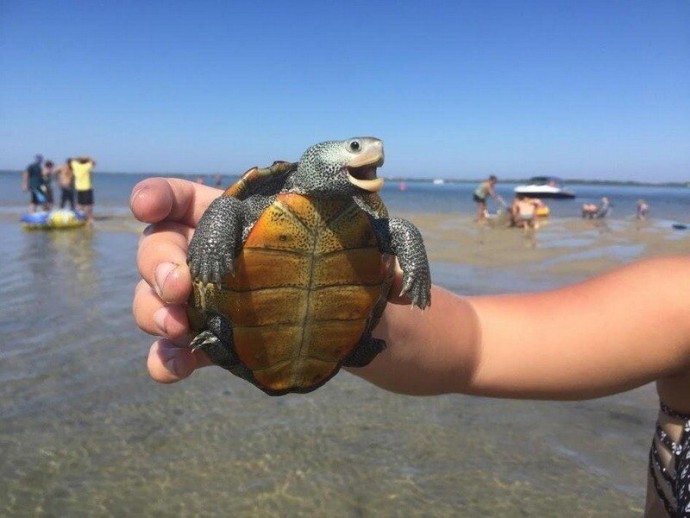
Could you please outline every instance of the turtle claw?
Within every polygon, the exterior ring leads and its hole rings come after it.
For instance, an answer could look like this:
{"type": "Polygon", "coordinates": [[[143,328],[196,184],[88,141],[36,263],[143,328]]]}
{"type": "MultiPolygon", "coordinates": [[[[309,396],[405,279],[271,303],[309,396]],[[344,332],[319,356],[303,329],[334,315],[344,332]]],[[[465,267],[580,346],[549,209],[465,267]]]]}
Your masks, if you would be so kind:
{"type": "Polygon", "coordinates": [[[403,286],[400,295],[403,296],[407,296],[411,301],[413,305],[418,307],[423,310],[431,304],[431,295],[430,291],[431,287],[430,279],[428,275],[409,275],[405,274],[403,277],[403,286]]]}
{"type": "Polygon", "coordinates": [[[232,273],[232,262],[225,261],[221,259],[208,257],[204,260],[198,261],[190,260],[190,269],[193,277],[201,280],[203,284],[210,284],[220,285],[224,276],[228,273],[232,273]]]}
{"type": "Polygon", "coordinates": [[[214,344],[219,340],[210,330],[205,330],[198,334],[192,341],[190,345],[191,351],[195,352],[200,349],[202,349],[210,344],[214,344]]]}

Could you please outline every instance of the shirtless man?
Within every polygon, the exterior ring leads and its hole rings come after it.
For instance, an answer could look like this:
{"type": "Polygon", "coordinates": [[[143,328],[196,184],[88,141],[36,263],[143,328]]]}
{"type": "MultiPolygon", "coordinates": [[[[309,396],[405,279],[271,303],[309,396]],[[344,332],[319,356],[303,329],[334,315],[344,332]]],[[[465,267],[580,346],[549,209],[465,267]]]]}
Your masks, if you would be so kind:
{"type": "Polygon", "coordinates": [[[74,211],[75,206],[74,193],[74,175],[69,163],[72,158],[67,158],[65,163],[57,169],[57,177],[58,183],[61,189],[61,197],[60,208],[63,209],[68,202],[70,204],[70,208],[74,211]]]}

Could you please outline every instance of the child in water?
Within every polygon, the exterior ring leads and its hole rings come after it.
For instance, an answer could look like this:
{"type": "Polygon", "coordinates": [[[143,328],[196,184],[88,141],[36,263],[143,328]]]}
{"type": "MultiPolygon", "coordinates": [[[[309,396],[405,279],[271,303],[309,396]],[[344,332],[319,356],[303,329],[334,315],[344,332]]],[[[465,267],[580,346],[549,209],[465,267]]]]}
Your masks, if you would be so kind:
{"type": "MultiPolygon", "coordinates": [[[[461,297],[434,285],[431,307],[411,319],[407,301],[393,296],[374,335],[387,341],[388,346],[369,366],[349,371],[386,390],[411,395],[459,393],[495,397],[527,399],[576,400],[596,398],[628,390],[655,381],[660,400],[660,410],[650,458],[646,512],[647,516],[690,513],[690,279],[690,258],[682,256],[639,261],[575,285],[544,292],[513,295],[461,297]]],[[[222,191],[183,180],[155,178],[142,181],[132,190],[131,209],[139,220],[152,224],[139,243],[138,267],[143,278],[135,290],[133,312],[140,329],[160,337],[151,346],[147,366],[152,379],[162,383],[178,382],[211,362],[201,351],[194,352],[179,343],[189,331],[184,305],[191,291],[191,277],[186,264],[187,244],[204,210],[222,191]]],[[[400,293],[400,274],[392,293],[400,293]]]]}

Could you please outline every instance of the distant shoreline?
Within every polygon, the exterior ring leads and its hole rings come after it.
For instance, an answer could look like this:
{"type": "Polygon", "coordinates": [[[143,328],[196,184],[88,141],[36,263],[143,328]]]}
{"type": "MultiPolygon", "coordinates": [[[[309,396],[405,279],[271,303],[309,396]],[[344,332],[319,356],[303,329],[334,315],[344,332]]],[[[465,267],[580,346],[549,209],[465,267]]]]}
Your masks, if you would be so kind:
{"type": "MultiPolygon", "coordinates": [[[[635,181],[613,180],[599,180],[563,179],[563,184],[574,185],[600,185],[623,186],[656,187],[667,187],[690,188],[690,181],[674,182],[647,182],[635,181]]],[[[413,183],[431,183],[435,180],[441,180],[445,183],[465,184],[482,182],[485,178],[476,179],[438,178],[399,177],[385,176],[386,181],[401,182],[401,181],[413,183]]],[[[501,183],[512,184],[516,184],[529,183],[529,179],[511,179],[504,179],[501,183]]]]}

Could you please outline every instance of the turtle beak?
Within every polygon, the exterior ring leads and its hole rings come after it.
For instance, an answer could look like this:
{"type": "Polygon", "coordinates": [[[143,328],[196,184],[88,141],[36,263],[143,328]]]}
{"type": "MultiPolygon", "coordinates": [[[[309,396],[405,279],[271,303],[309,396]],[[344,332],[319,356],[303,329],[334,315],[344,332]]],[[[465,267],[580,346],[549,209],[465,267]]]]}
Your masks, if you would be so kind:
{"type": "Polygon", "coordinates": [[[378,178],[376,174],[377,168],[383,165],[384,161],[383,146],[373,146],[370,151],[359,155],[346,166],[348,181],[354,185],[364,190],[371,192],[378,192],[383,186],[384,182],[384,178],[378,178]]]}

